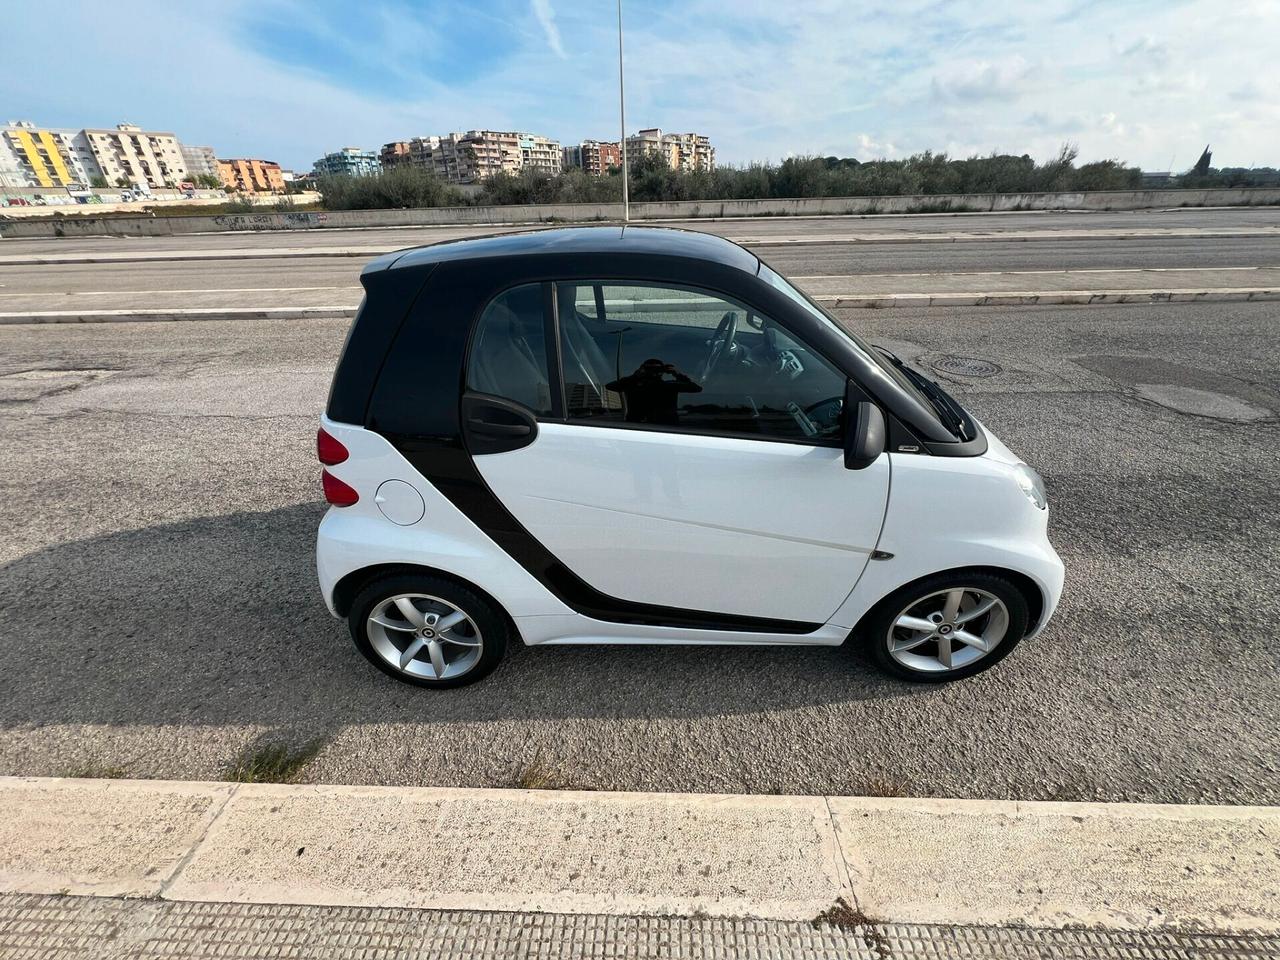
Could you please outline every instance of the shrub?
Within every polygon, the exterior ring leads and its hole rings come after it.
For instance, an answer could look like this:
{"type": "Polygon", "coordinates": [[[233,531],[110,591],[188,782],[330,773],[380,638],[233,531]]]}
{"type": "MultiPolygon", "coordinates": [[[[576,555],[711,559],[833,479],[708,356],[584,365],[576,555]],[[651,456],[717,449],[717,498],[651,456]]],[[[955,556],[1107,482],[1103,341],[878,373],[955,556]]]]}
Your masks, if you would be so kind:
{"type": "Polygon", "coordinates": [[[318,188],[328,209],[383,209],[412,208],[459,205],[465,202],[460,192],[442,181],[432,173],[419,167],[399,165],[376,175],[363,177],[341,176],[324,177],[319,180],[318,188]]]}

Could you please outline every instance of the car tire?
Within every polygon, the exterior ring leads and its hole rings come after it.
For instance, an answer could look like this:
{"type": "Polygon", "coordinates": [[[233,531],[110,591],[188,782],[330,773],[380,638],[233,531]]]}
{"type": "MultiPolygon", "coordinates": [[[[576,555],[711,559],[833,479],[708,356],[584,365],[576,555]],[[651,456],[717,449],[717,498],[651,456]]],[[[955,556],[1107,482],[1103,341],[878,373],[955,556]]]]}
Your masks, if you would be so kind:
{"type": "Polygon", "coordinates": [[[416,686],[438,689],[460,687],[479,681],[497,666],[505,652],[510,632],[506,616],[492,601],[459,582],[438,576],[410,574],[395,574],[371,580],[354,598],[347,620],[355,646],[376,668],[399,681],[416,686]]]}
{"type": "Polygon", "coordinates": [[[967,678],[991,668],[1010,653],[1023,638],[1029,625],[1029,606],[1023,591],[1007,578],[991,573],[965,573],[961,571],[934,575],[897,590],[878,603],[859,625],[858,638],[863,651],[885,672],[903,680],[920,683],[945,683],[967,678]],[[948,619],[948,600],[959,593],[961,597],[956,613],[948,619]],[[923,628],[927,625],[933,626],[932,634],[923,628]],[[950,652],[944,656],[944,642],[950,652]]]}

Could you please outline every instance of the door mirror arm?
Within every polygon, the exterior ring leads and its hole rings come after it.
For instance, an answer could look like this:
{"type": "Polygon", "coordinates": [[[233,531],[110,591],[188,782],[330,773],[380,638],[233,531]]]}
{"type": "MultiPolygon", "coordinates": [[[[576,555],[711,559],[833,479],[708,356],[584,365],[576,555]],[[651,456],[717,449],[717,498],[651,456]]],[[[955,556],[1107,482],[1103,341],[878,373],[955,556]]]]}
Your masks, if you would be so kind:
{"type": "Polygon", "coordinates": [[[886,437],[886,422],[880,407],[872,402],[854,400],[859,392],[852,389],[852,383],[846,391],[845,411],[844,462],[847,469],[860,470],[869,466],[885,451],[886,437]]]}

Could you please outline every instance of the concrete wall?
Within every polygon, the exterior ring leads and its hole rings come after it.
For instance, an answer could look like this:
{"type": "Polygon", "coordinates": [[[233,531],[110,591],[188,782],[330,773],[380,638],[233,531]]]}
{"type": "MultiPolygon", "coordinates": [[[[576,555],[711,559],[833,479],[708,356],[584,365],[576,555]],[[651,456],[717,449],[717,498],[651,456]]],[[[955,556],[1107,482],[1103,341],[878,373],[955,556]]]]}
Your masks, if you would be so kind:
{"type": "MultiPolygon", "coordinates": [[[[1028,210],[1125,210],[1185,206],[1246,205],[1280,205],[1280,188],[1237,188],[1229,189],[1121,191],[1081,193],[1044,193],[664,202],[631,204],[631,217],[638,220],[768,216],[828,215],[1028,210]]],[[[13,221],[0,220],[0,238],[27,238],[65,236],[157,236],[215,232],[461,224],[510,224],[601,221],[621,219],[621,204],[589,204],[486,206],[398,210],[262,213],[182,217],[92,217],[13,221]]]]}

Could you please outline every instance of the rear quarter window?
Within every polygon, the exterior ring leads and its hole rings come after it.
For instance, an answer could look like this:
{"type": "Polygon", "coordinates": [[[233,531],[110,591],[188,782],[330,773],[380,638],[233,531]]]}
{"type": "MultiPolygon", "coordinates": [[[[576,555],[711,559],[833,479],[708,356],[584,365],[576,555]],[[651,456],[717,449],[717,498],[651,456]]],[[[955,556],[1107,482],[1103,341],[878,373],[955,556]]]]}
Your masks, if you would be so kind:
{"type": "Polygon", "coordinates": [[[496,396],[522,404],[536,414],[547,416],[553,412],[548,368],[542,286],[536,283],[516,287],[499,294],[484,309],[477,324],[470,346],[467,365],[466,386],[468,390],[496,396]]]}

